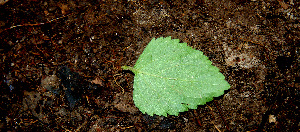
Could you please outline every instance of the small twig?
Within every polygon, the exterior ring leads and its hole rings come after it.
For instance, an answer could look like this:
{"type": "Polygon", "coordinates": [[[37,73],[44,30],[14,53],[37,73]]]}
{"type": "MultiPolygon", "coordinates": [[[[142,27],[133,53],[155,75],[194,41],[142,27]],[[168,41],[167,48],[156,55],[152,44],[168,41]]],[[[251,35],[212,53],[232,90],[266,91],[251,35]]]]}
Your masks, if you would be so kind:
{"type": "Polygon", "coordinates": [[[119,75],[121,74],[116,74],[114,76],[113,75],[114,81],[118,87],[119,86],[122,90],[122,94],[124,94],[125,90],[124,92],[124,88],[117,83],[115,76],[119,75]]]}
{"type": "Polygon", "coordinates": [[[221,130],[212,122],[214,126],[217,130],[219,132],[221,132],[221,130]]]}
{"type": "Polygon", "coordinates": [[[4,31],[15,28],[20,27],[35,26],[46,25],[44,24],[50,23],[54,21],[56,21],[60,19],[64,18],[70,15],[71,14],[65,15],[51,20],[46,22],[39,23],[29,24],[31,23],[27,24],[14,25],[1,31],[0,29],[0,33],[2,33],[4,31]]]}
{"type": "MultiPolygon", "coordinates": [[[[215,125],[213,121],[211,121],[211,122],[217,130],[217,131],[221,132],[221,130],[215,125]]],[[[208,105],[207,105],[209,109],[213,112],[213,109],[208,105]]]]}
{"type": "Polygon", "coordinates": [[[222,119],[225,124],[227,130],[229,130],[228,124],[227,123],[224,117],[223,116],[223,115],[219,108],[217,103],[214,101],[215,104],[222,119]]]}
{"type": "Polygon", "coordinates": [[[124,129],[122,130],[132,128],[135,126],[129,126],[125,127],[120,126],[119,125],[120,129],[124,129]]]}
{"type": "Polygon", "coordinates": [[[198,114],[196,110],[194,108],[194,112],[193,110],[194,114],[195,118],[196,117],[197,124],[200,126],[202,126],[200,119],[198,118],[198,114]]]}

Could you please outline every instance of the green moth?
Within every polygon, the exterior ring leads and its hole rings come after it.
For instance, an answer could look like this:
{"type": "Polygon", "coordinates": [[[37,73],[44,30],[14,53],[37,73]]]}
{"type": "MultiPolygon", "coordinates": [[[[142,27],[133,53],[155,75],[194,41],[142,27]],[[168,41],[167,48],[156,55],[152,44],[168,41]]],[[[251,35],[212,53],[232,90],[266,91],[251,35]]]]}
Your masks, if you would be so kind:
{"type": "Polygon", "coordinates": [[[142,113],[146,113],[153,116],[153,114],[166,116],[169,115],[177,115],[181,112],[187,111],[189,109],[197,109],[197,105],[203,105],[215,98],[224,94],[224,90],[228,90],[230,87],[223,74],[219,72],[218,68],[212,65],[212,63],[202,52],[187,46],[187,43],[180,43],[180,39],[171,39],[171,37],[167,37],[165,38],[161,37],[157,39],[152,39],[138,59],[134,67],[122,66],[123,70],[131,70],[135,75],[133,89],[134,87],[133,95],[133,99],[136,106],[142,113]]]}

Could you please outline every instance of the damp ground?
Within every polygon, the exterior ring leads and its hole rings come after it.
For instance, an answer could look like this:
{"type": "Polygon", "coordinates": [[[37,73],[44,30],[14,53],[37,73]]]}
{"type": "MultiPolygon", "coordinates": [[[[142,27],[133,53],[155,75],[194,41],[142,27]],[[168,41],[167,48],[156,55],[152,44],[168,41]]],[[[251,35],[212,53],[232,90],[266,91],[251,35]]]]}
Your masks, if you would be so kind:
{"type": "Polygon", "coordinates": [[[9,1],[0,1],[1,78],[0,107],[0,130],[5,131],[299,131],[300,125],[299,119],[300,57],[300,23],[300,2],[291,0],[205,0],[175,1],[171,2],[165,1],[81,1],[73,0],[56,2],[52,1],[9,1]],[[181,113],[177,116],[160,117],[143,114],[136,108],[132,99],[134,73],[121,70],[122,65],[133,66],[144,49],[151,39],[168,36],[179,39],[195,49],[202,51],[225,76],[231,87],[224,95],[196,109],[181,113]]]}

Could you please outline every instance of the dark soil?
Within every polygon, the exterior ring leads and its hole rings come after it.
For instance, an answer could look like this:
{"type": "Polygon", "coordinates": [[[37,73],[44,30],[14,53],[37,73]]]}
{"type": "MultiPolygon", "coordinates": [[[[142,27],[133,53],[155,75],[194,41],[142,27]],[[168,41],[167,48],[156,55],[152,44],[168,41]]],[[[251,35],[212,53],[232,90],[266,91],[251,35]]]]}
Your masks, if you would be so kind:
{"type": "Polygon", "coordinates": [[[171,2],[165,1],[103,1],[81,1],[73,0],[56,2],[31,0],[25,1],[2,0],[0,5],[1,75],[0,127],[1,131],[300,131],[299,113],[300,63],[300,2],[296,0],[196,0],[171,2]],[[132,98],[134,75],[130,72],[121,70],[121,66],[126,65],[133,66],[145,47],[152,38],[162,37],[177,38],[194,48],[203,52],[225,76],[231,87],[223,96],[216,98],[211,102],[196,109],[181,113],[177,116],[160,117],[143,114],[135,107],[132,98]]]}

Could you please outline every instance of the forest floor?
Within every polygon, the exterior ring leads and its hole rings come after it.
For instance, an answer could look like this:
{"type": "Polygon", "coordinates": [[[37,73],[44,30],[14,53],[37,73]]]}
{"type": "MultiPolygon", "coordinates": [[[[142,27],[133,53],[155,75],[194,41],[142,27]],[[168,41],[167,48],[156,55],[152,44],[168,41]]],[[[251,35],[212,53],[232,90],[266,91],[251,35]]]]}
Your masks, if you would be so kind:
{"type": "Polygon", "coordinates": [[[299,113],[300,61],[300,2],[295,0],[218,0],[162,1],[137,1],[133,0],[123,1],[107,1],[103,0],[93,1],[65,0],[57,2],[41,0],[15,1],[0,1],[0,49],[1,53],[0,84],[0,131],[300,131],[299,113]],[[141,113],[135,106],[132,98],[134,73],[121,70],[122,65],[133,66],[144,49],[152,38],[156,38],[164,36],[179,39],[195,49],[202,51],[225,76],[231,87],[223,96],[216,98],[212,101],[195,109],[180,113],[179,116],[151,116],[141,113]]]}

